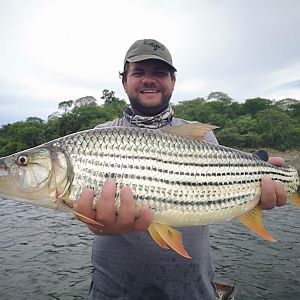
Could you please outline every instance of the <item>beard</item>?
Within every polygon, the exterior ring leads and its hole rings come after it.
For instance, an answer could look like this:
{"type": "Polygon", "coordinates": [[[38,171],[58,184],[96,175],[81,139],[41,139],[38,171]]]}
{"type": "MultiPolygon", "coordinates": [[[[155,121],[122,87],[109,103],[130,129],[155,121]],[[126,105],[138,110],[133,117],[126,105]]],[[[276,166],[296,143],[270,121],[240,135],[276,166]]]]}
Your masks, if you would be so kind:
{"type": "Polygon", "coordinates": [[[150,105],[144,105],[140,100],[138,96],[136,97],[129,97],[130,102],[132,108],[134,112],[144,116],[153,116],[158,114],[165,110],[169,105],[170,99],[171,99],[171,95],[163,95],[161,100],[159,104],[155,105],[151,105],[151,103],[148,104],[150,105]]]}

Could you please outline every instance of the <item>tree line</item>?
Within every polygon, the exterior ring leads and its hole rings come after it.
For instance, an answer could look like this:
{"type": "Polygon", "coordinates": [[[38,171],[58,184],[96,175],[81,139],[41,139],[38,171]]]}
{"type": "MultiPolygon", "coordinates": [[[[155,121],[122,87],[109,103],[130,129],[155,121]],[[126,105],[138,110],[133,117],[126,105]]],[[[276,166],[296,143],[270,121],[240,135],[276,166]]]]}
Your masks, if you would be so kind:
{"type": "MultiPolygon", "coordinates": [[[[206,98],[197,98],[180,102],[172,105],[176,117],[212,124],[219,126],[214,132],[220,144],[240,149],[247,149],[270,148],[281,150],[287,150],[300,147],[300,101],[295,99],[284,99],[277,101],[261,98],[248,99],[243,103],[236,102],[226,94],[221,92],[213,92],[206,98]]],[[[36,146],[46,142],[77,131],[93,128],[97,125],[121,116],[127,105],[126,101],[115,96],[115,92],[104,89],[102,93],[103,104],[99,105],[94,97],[88,96],[73,100],[61,101],[58,106],[58,111],[50,115],[47,122],[37,117],[28,117],[26,120],[4,125],[0,129],[0,157],[36,146]]]]}

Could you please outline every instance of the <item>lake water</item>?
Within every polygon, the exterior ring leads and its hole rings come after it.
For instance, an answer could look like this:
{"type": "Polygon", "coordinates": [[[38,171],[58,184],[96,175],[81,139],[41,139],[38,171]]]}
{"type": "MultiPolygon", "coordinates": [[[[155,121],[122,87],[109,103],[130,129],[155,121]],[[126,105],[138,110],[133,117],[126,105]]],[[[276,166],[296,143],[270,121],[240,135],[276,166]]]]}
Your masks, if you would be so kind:
{"type": "MultiPolygon", "coordinates": [[[[0,299],[6,300],[37,299],[86,299],[89,287],[91,266],[90,262],[91,248],[93,237],[85,225],[77,221],[71,214],[61,213],[0,198],[0,299]]],[[[290,203],[284,207],[265,212],[264,223],[269,232],[277,239],[277,243],[268,242],[257,236],[235,220],[221,224],[211,226],[211,244],[217,278],[220,281],[234,284],[236,288],[236,299],[241,300],[279,299],[300,300],[300,210],[290,203]]]]}

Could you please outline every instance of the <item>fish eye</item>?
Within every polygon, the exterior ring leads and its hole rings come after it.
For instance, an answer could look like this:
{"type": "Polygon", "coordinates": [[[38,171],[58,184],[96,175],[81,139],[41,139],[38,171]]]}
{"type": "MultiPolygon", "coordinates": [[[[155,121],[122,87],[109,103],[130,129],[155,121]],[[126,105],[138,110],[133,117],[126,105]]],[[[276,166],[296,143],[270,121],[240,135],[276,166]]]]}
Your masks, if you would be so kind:
{"type": "Polygon", "coordinates": [[[24,155],[20,155],[17,159],[17,164],[21,166],[26,166],[28,163],[28,156],[24,155]]]}

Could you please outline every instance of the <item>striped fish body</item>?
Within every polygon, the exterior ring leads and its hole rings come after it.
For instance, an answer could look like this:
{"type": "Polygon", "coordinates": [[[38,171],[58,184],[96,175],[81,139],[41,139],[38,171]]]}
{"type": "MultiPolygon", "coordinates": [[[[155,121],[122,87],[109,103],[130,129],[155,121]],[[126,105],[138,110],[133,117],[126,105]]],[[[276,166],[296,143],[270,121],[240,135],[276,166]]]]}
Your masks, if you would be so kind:
{"type": "Polygon", "coordinates": [[[154,211],[154,221],[172,226],[189,226],[213,223],[230,219],[243,214],[255,207],[259,200],[261,178],[266,175],[274,179],[282,181],[288,194],[294,193],[299,185],[299,179],[297,171],[292,166],[278,167],[274,166],[243,152],[228,148],[158,131],[136,128],[112,127],[81,132],[54,141],[51,146],[55,152],[62,152],[67,160],[73,178],[65,198],[69,201],[76,201],[84,188],[92,188],[96,191],[100,191],[104,182],[109,178],[116,179],[118,190],[116,200],[116,210],[120,204],[119,191],[122,186],[129,185],[133,190],[138,208],[145,203],[154,211]]]}
{"type": "Polygon", "coordinates": [[[207,143],[200,140],[194,140],[195,136],[201,135],[212,126],[195,124],[166,128],[162,131],[137,128],[114,127],[89,130],[69,135],[28,150],[0,158],[0,194],[6,197],[47,207],[70,210],[88,224],[102,225],[76,212],[76,205],[82,191],[86,188],[94,188],[96,200],[105,181],[110,178],[115,179],[117,184],[116,203],[116,212],[120,204],[120,189],[127,185],[132,188],[136,201],[137,214],[142,204],[146,204],[153,210],[153,221],[148,230],[153,239],[163,248],[171,248],[184,257],[191,258],[183,246],[181,234],[168,226],[191,226],[209,224],[227,220],[238,216],[241,222],[268,240],[274,240],[263,227],[261,209],[258,204],[261,191],[260,184],[262,176],[266,176],[283,182],[287,193],[296,204],[300,206],[299,187],[299,177],[296,169],[290,166],[276,167],[253,156],[237,150],[207,143]]]}

